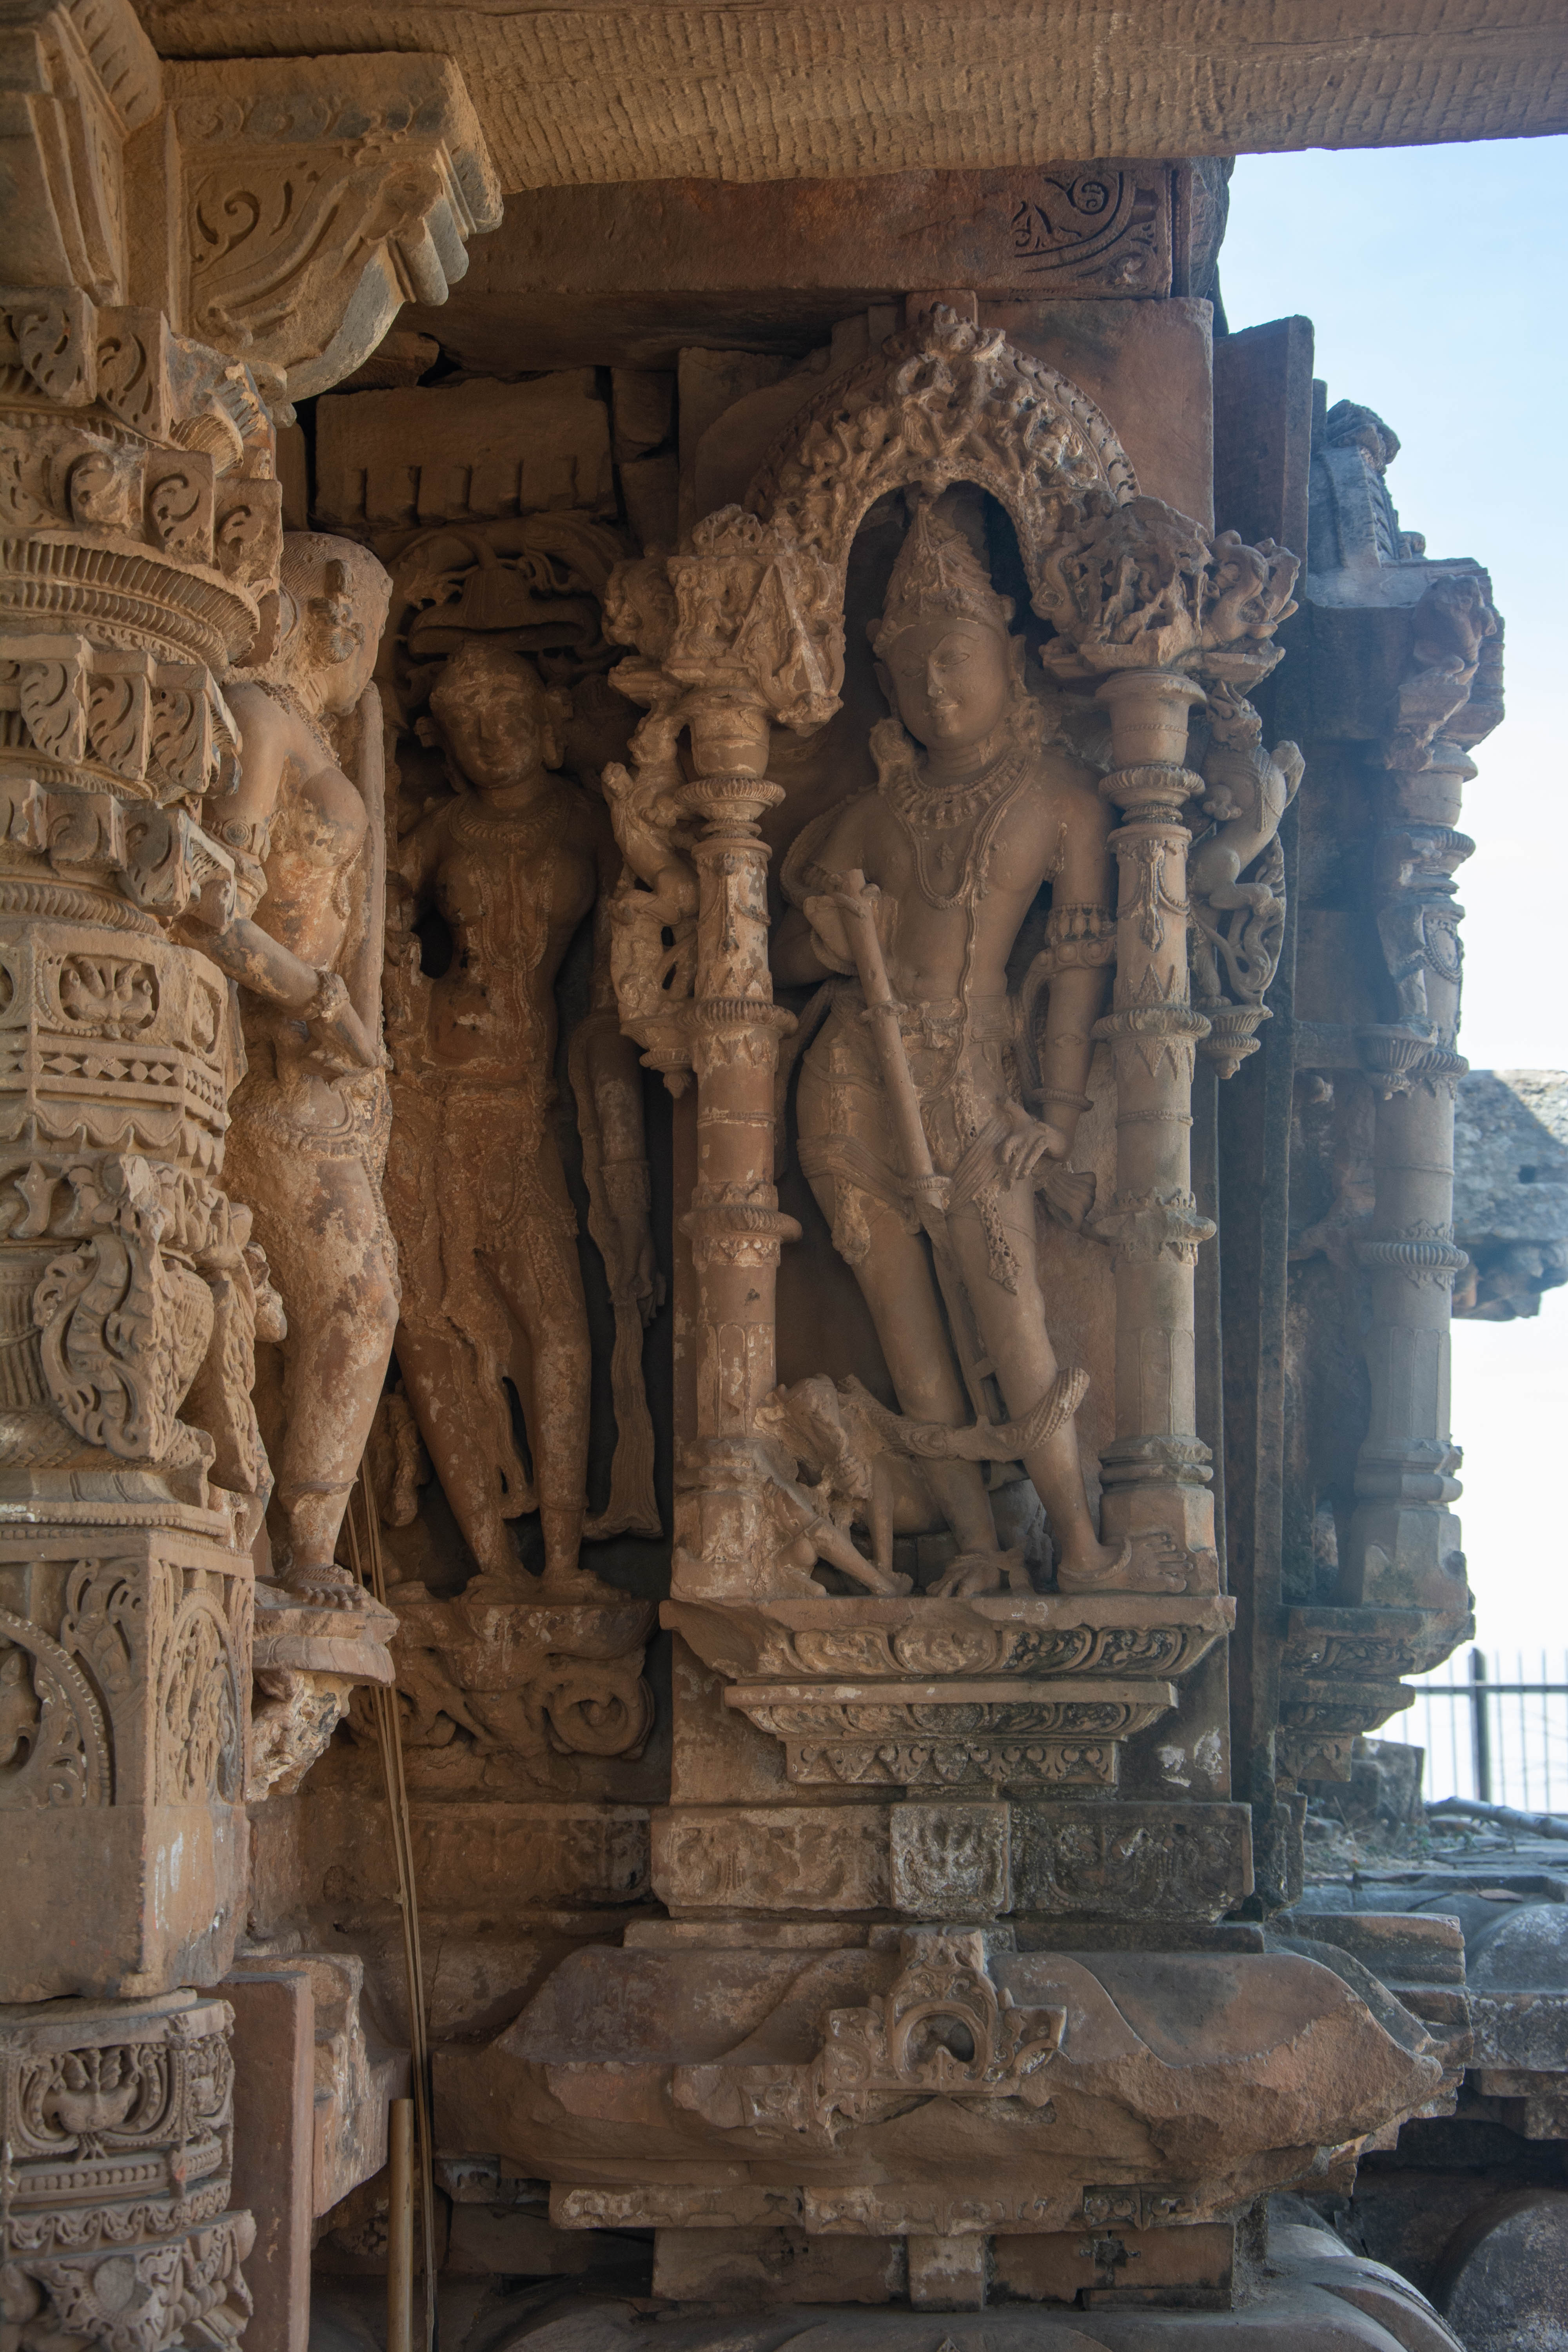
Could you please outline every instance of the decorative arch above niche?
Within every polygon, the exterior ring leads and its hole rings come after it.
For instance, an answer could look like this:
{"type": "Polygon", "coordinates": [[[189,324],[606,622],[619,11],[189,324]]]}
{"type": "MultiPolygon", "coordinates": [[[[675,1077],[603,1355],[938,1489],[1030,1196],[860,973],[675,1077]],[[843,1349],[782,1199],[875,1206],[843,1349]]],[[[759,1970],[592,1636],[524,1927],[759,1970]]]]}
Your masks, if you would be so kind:
{"type": "Polygon", "coordinates": [[[1139,495],[1134,469],[1104,414],[1060,373],[1010,344],[999,330],[982,328],[940,305],[833,383],[791,422],[752,480],[744,507],[768,527],[789,530],[801,549],[834,569],[841,591],[855,531],[878,499],[898,489],[918,488],[932,499],[954,482],[970,482],[994,498],[1011,518],[1032,592],[1043,585],[1047,553],[1068,517],[1080,527],[1087,509],[1108,512],[1139,495]]]}
{"type": "Polygon", "coordinates": [[[1184,538],[1198,528],[1156,501],[1140,498],[1132,466],[1105,415],[1058,372],[940,304],[826,391],[795,420],[750,487],[745,505],[723,507],[698,521],[682,551],[618,566],[605,593],[605,634],[644,656],[621,665],[614,682],[651,714],[633,743],[639,782],[621,789],[607,776],[629,864],[647,883],[655,880],[629,820],[636,802],[646,818],[667,789],[673,713],[708,736],[699,763],[763,774],[767,757],[764,720],[805,734],[823,726],[836,712],[843,679],[844,605],[848,556],[859,523],[879,498],[902,488],[933,496],[960,480],[992,495],[1013,522],[1036,611],[1060,626],[1070,593],[1052,572],[1067,550],[1079,550],[1125,507],[1167,519],[1184,538]],[[744,749],[726,732],[739,701],[752,708],[752,740],[744,749]]]}

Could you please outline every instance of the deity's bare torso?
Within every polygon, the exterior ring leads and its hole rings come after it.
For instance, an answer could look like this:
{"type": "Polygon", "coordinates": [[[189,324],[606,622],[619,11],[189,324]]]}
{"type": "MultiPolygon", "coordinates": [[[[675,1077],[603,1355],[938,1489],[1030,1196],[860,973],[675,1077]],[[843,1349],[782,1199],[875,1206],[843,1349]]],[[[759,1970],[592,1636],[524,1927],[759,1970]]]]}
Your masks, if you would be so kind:
{"type": "Polygon", "coordinates": [[[468,798],[434,819],[435,839],[416,845],[409,865],[434,866],[433,899],[453,937],[452,964],[431,986],[427,1047],[434,1060],[493,1084],[534,1087],[553,1065],[557,1022],[553,985],[573,938],[595,901],[613,849],[607,818],[572,783],[549,776],[531,802],[510,810],[468,798]]]}

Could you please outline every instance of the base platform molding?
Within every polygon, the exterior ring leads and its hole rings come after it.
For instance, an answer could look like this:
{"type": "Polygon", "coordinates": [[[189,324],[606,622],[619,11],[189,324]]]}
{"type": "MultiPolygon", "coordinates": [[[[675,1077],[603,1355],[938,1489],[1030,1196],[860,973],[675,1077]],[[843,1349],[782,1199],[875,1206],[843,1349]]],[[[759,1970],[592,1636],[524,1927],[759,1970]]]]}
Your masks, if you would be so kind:
{"type": "Polygon", "coordinates": [[[163,2352],[177,2343],[191,2352],[232,2352],[253,2308],[240,2268],[256,2239],[251,2212],[232,2210],[233,2071],[227,2042],[233,2012],[225,2000],[181,1990],[159,1999],[106,2004],[64,1999],[28,2009],[0,2008],[0,2136],[7,2155],[0,2189],[0,2344],[12,2352],[163,2352]]]}
{"type": "MultiPolygon", "coordinates": [[[[1177,2294],[1161,2300],[1089,2291],[1071,2304],[999,2302],[981,2310],[957,2310],[935,2298],[924,2307],[885,2308],[780,2301],[762,2310],[750,2295],[661,2312],[661,2335],[674,2334],[681,2352],[1463,2352],[1458,2339],[1423,2295],[1386,2266],[1352,2255],[1328,2230],[1291,2224],[1271,2228],[1268,2255],[1256,2264],[1233,2309],[1180,2307],[1177,2294]]],[[[617,2307],[596,2296],[528,2332],[529,2352],[636,2352],[646,2343],[649,2312],[646,2303],[617,2307]]]]}

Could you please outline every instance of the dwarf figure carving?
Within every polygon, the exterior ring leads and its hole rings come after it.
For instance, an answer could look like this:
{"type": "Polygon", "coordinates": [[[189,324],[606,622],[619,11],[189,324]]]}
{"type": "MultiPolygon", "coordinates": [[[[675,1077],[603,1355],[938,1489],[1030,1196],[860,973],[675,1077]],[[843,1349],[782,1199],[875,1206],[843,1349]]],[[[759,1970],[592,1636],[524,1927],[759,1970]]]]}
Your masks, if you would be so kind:
{"type": "Polygon", "coordinates": [[[226,689],[244,740],[240,779],[216,827],[239,875],[238,911],[201,945],[238,984],[247,1071],[231,1101],[225,1183],[249,1210],[287,1319],[287,1336],[258,1360],[257,1411],[275,1475],[274,1559],[289,1589],[321,1604],[354,1605],[361,1589],[333,1560],[340,1528],[384,1382],[396,1318],[395,1255],[380,1201],[389,1111],[381,1037],[381,949],[384,893],[384,767],[380,699],[370,681],[387,605],[388,576],[366,550],[337,538],[297,532],[284,537],[282,624],[274,658],[226,689]]]}
{"type": "MultiPolygon", "coordinates": [[[[774,970],[786,984],[834,976],[813,1009],[826,1017],[805,1060],[798,1085],[799,1160],[865,1295],[903,1413],[921,1424],[1021,1424],[1022,1460],[1047,1509],[1064,1588],[1112,1586],[1124,1560],[1099,1541],[1089,1507],[1072,1417],[1082,1380],[1057,1365],[1036,1269],[1036,1195],[1075,1225],[1092,1203],[1092,1180],[1068,1171],[1114,945],[1107,814],[1087,770],[1047,735],[1043,709],[1025,687],[1022,643],[1008,635],[1013,605],[996,593],[962,531],[938,509],[921,506],[901,549],[872,641],[884,689],[898,714],[873,730],[879,787],[816,820],[795,842],[782,873],[794,909],[780,928],[774,970]],[[1047,945],[1018,1001],[1009,994],[1005,965],[1031,902],[1047,879],[1054,894],[1047,945]],[[1049,992],[1037,1037],[1033,1013],[1043,989],[1049,992]]],[[[931,1456],[920,1468],[960,1548],[942,1591],[994,1591],[1014,1564],[1001,1552],[983,1470],[979,1457],[931,1456]]]]}
{"type": "Polygon", "coordinates": [[[578,1566],[583,1536],[657,1535],[652,1430],[641,1375],[641,1332],[663,1297],[652,1250],[640,1076],[635,1047],[620,1034],[609,971],[608,899],[621,866],[604,806],[557,772],[570,703],[508,646],[474,637],[449,657],[429,698],[432,719],[458,795],[426,813],[397,850],[388,954],[395,1117],[386,1198],[402,1255],[405,1294],[396,1350],[407,1393],[438,1476],[482,1575],[471,1591],[500,1598],[603,1597],[611,1590],[578,1566]],[[556,978],[573,936],[593,913],[595,973],[590,1013],[574,1031],[568,1069],[583,1139],[591,1233],[605,1264],[617,1327],[612,1383],[618,1434],[606,1509],[585,1521],[592,1349],[574,1218],[555,1135],[556,978]],[[445,975],[426,977],[413,926],[433,906],[449,927],[454,950],[445,975]],[[523,1570],[506,1522],[538,1509],[545,1559],[538,1585],[523,1570]],[[532,1476],[514,1441],[508,1383],[521,1402],[532,1476]]]}

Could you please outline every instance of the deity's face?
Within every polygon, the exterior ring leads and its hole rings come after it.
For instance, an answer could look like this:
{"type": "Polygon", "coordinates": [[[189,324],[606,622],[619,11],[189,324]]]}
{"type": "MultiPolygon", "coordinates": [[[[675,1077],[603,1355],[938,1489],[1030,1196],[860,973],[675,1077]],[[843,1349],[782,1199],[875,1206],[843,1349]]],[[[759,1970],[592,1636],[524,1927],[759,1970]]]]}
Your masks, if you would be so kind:
{"type": "Polygon", "coordinates": [[[434,699],[448,748],[463,772],[480,793],[498,793],[541,778],[555,750],[544,691],[531,669],[520,659],[511,657],[471,670],[434,699]]]}
{"type": "Polygon", "coordinates": [[[940,757],[970,751],[984,743],[1002,723],[1011,700],[1014,685],[1005,638],[979,623],[939,614],[899,635],[885,658],[900,717],[914,739],[940,757]]]}

